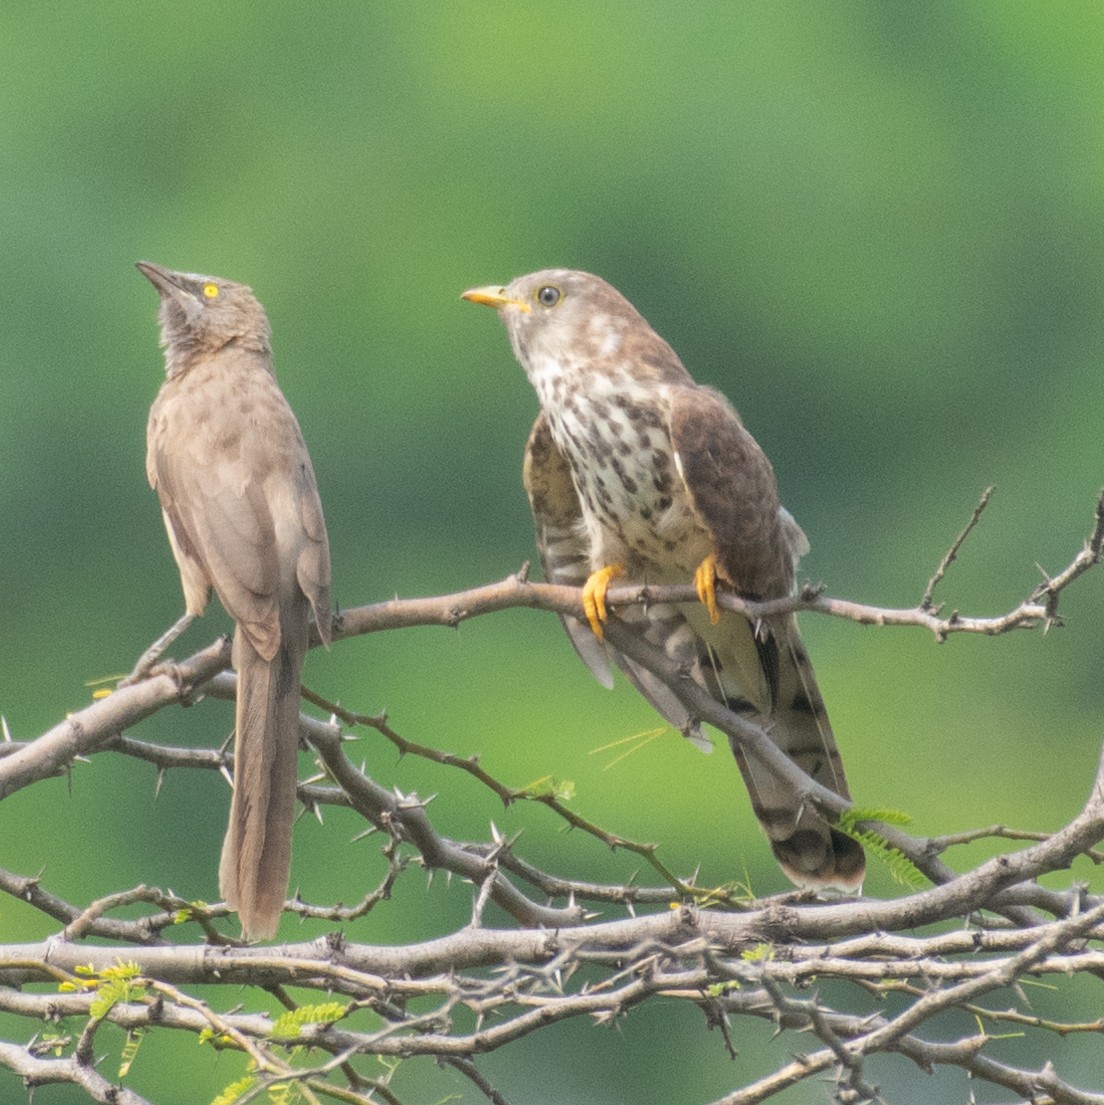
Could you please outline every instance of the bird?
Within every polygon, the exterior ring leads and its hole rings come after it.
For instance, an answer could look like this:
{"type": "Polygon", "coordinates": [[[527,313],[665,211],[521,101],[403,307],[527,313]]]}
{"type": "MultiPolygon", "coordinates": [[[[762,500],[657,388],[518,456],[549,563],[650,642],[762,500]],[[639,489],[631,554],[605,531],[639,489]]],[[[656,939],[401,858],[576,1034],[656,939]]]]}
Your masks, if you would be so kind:
{"type": "Polygon", "coordinates": [[[296,796],[301,668],[308,645],[311,612],[322,644],[331,643],[329,544],[316,479],[300,427],[274,376],[268,318],[249,286],[219,277],[179,272],[145,261],[136,264],[160,295],[159,318],[166,376],[150,410],[147,431],[147,476],[158,497],[185,598],[185,615],[144,654],[135,671],[144,672],[182,630],[205,610],[212,588],[235,623],[231,660],[237,673],[233,795],[219,869],[220,894],[239,917],[245,939],[271,939],[277,929],[288,889],[296,796]]]}
{"type": "MultiPolygon", "coordinates": [[[[462,299],[496,309],[541,406],[524,451],[523,480],[534,516],[538,550],[546,579],[581,587],[586,623],[567,616],[560,618],[578,655],[604,686],[612,686],[611,658],[666,720],[704,750],[712,747],[699,722],[669,686],[604,642],[610,583],[695,583],[700,602],[624,607],[619,618],[678,663],[711,697],[763,727],[770,739],[813,779],[850,801],[843,764],[807,652],[792,613],[753,624],[739,612],[717,607],[717,586],[751,600],[770,600],[794,594],[798,560],[809,548],[804,532],[780,502],[774,468],[729,401],[716,390],[696,383],[672,348],[621,293],[597,275],[569,269],[547,269],[519,277],[506,286],[481,286],[462,292],[462,299]]],[[[755,812],[781,868],[796,887],[817,892],[858,893],[866,864],[861,844],[832,825],[786,783],[730,740],[755,812]]]]}

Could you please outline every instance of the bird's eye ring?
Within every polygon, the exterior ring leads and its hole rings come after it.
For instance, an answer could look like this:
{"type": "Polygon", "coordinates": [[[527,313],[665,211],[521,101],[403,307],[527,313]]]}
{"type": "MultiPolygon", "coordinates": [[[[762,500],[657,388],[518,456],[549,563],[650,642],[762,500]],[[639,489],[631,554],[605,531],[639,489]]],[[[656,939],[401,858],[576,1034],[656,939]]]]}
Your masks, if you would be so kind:
{"type": "Polygon", "coordinates": [[[561,300],[561,293],[560,289],[552,285],[544,285],[536,293],[535,298],[541,305],[547,308],[553,307],[561,300]]]}
{"type": "Polygon", "coordinates": [[[220,291],[218,286],[213,283],[205,283],[202,289],[202,292],[205,298],[212,300],[218,298],[220,291]]]}

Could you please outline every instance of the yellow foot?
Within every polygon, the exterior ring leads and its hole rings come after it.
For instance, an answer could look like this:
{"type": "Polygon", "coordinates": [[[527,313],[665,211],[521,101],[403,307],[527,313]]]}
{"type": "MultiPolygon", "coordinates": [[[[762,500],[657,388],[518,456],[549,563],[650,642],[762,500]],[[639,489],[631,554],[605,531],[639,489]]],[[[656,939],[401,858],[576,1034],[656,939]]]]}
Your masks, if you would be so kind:
{"type": "Polygon", "coordinates": [[[699,598],[708,611],[711,624],[717,624],[720,618],[720,614],[716,601],[716,582],[717,578],[716,559],[714,554],[710,554],[701,563],[695,573],[694,580],[696,590],[699,598]]]}
{"type": "Polygon", "coordinates": [[[622,564],[615,563],[606,566],[592,573],[583,585],[583,606],[588,621],[597,638],[602,641],[604,637],[602,623],[607,619],[606,594],[611,580],[623,575],[625,570],[622,564]]]}

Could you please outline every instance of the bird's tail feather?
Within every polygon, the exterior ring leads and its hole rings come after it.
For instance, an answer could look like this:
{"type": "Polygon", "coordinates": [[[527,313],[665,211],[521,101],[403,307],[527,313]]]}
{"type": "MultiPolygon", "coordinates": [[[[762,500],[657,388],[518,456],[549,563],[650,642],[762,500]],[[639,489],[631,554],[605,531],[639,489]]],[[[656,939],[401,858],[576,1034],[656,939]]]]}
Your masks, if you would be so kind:
{"type": "Polygon", "coordinates": [[[234,783],[231,811],[220,863],[220,891],[229,906],[238,911],[245,936],[254,939],[271,939],[278,926],[289,884],[292,835],[296,798],[299,727],[300,676],[307,641],[305,617],[283,619],[281,644],[270,661],[259,654],[240,625],[235,634],[234,657],[238,675],[234,783]]]}
{"type": "MultiPolygon", "coordinates": [[[[702,678],[699,669],[700,642],[693,632],[679,606],[665,603],[647,606],[630,606],[618,612],[621,620],[632,626],[653,646],[661,649],[701,684],[702,678]]],[[[708,753],[713,751],[712,743],[702,730],[700,721],[682,702],[669,686],[646,668],[613,649],[609,649],[610,655],[639,692],[664,719],[701,750],[708,753]]]]}
{"type": "MultiPolygon", "coordinates": [[[[771,740],[812,779],[845,798],[850,797],[839,751],[816,680],[793,617],[760,629],[757,647],[773,652],[766,666],[772,670],[773,700],[767,707],[750,702],[726,677],[724,648],[715,648],[711,693],[764,728],[771,740]]],[[[857,892],[861,886],[865,869],[863,850],[856,841],[829,825],[789,784],[781,780],[732,741],[733,752],[748,789],[756,815],[767,834],[777,860],[794,884],[803,888],[857,892]]]]}

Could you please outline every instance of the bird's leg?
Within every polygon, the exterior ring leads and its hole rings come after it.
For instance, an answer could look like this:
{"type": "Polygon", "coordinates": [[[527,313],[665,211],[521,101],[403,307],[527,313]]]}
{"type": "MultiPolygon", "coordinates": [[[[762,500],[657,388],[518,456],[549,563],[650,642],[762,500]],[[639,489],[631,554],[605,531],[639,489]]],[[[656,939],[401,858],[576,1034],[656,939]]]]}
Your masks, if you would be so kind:
{"type": "Polygon", "coordinates": [[[161,656],[169,647],[188,627],[197,615],[185,612],[171,627],[149,646],[139,659],[132,672],[119,682],[118,687],[128,686],[143,680],[161,656]]]}
{"type": "Polygon", "coordinates": [[[587,620],[599,641],[604,639],[602,624],[607,618],[606,593],[612,580],[624,574],[624,566],[619,563],[613,563],[593,572],[584,583],[582,601],[587,620]]]}
{"type": "Polygon", "coordinates": [[[720,614],[716,602],[716,591],[717,571],[715,554],[710,553],[701,563],[695,572],[694,581],[696,590],[701,603],[707,607],[711,624],[717,624],[720,618],[720,614]]]}

